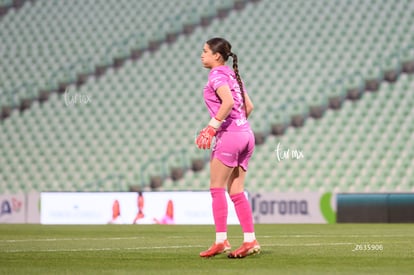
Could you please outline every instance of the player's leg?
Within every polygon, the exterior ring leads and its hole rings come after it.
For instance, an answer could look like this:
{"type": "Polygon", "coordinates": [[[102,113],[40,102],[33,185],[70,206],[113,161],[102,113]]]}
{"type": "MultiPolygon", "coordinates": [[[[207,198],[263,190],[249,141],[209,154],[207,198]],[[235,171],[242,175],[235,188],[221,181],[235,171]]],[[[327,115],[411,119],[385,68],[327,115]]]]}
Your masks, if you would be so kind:
{"type": "Polygon", "coordinates": [[[216,229],[216,243],[220,243],[227,239],[227,224],[228,208],[226,196],[226,189],[227,183],[234,168],[224,165],[219,159],[215,158],[211,161],[210,180],[210,190],[212,197],[212,206],[214,221],[216,229]]]}
{"type": "Polygon", "coordinates": [[[200,253],[200,257],[209,257],[214,256],[221,253],[228,252],[232,249],[227,239],[227,224],[228,208],[226,196],[226,187],[230,177],[234,168],[225,165],[218,158],[212,158],[210,165],[210,190],[212,198],[212,204],[213,216],[216,229],[216,240],[214,244],[207,250],[200,253]]]}
{"type": "Polygon", "coordinates": [[[244,234],[244,240],[242,245],[237,249],[231,252],[229,255],[230,258],[240,258],[251,255],[255,254],[260,253],[260,246],[256,239],[255,234],[253,221],[252,212],[250,204],[245,195],[244,190],[244,184],[246,172],[241,166],[235,168],[230,178],[228,186],[228,190],[231,199],[234,204],[235,209],[241,226],[244,234]]]}

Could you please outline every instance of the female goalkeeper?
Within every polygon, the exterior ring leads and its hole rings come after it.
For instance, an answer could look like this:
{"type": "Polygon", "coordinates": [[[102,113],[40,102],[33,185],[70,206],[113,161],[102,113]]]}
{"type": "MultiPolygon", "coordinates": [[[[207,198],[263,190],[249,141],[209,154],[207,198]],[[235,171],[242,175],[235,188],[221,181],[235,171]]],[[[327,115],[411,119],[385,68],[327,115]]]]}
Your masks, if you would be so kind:
{"type": "Polygon", "coordinates": [[[244,182],[249,160],[254,150],[255,141],[253,133],[247,120],[253,109],[253,105],[243,85],[238,69],[238,60],[236,54],[232,53],[230,43],[222,38],[212,38],[205,43],[201,56],[201,60],[204,67],[210,70],[207,84],[204,89],[204,100],[210,115],[211,119],[207,126],[201,131],[196,139],[197,146],[201,149],[209,149],[215,136],[215,144],[212,150],[210,165],[210,190],[212,197],[212,206],[214,221],[216,229],[216,241],[209,249],[200,253],[200,257],[211,257],[221,253],[229,253],[228,258],[240,258],[261,252],[255,236],[251,207],[244,193],[244,182]],[[237,249],[231,252],[231,247],[227,238],[227,221],[228,209],[226,197],[226,188],[234,205],[241,226],[244,233],[244,243],[237,249]],[[230,56],[233,60],[233,70],[225,65],[230,56]]]}

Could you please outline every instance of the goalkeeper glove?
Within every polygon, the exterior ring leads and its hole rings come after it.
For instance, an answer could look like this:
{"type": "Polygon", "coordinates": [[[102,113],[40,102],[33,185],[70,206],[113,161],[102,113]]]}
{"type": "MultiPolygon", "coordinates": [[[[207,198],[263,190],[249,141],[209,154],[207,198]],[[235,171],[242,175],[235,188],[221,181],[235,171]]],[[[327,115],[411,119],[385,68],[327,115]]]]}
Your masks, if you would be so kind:
{"type": "Polygon", "coordinates": [[[214,118],[211,119],[209,123],[205,128],[201,130],[197,138],[196,139],[196,143],[199,149],[210,149],[212,141],[217,132],[217,130],[220,126],[222,122],[214,117],[214,118]]]}

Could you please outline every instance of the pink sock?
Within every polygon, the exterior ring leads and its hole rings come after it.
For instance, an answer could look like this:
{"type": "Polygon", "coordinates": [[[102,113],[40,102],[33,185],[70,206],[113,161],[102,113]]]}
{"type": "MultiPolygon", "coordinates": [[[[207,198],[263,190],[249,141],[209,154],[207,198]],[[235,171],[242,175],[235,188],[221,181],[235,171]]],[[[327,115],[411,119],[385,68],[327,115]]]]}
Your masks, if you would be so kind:
{"type": "Polygon", "coordinates": [[[241,226],[244,233],[250,233],[254,232],[254,228],[252,215],[252,211],[249,203],[244,193],[240,193],[236,194],[230,196],[230,197],[234,204],[236,212],[237,215],[241,226]]]}
{"type": "Polygon", "coordinates": [[[210,190],[212,197],[212,206],[214,221],[216,228],[216,232],[227,232],[227,225],[228,207],[225,192],[225,188],[211,188],[210,190]]]}

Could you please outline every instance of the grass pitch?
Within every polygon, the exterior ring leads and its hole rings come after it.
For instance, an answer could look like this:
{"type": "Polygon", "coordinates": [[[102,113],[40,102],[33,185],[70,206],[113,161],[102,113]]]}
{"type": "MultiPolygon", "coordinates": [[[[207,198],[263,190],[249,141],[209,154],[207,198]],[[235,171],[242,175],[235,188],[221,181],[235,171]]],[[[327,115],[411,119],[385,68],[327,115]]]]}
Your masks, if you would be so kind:
{"type": "MultiPolygon", "coordinates": [[[[215,239],[214,226],[120,225],[79,226],[19,225],[9,225],[1,224],[0,229],[0,274],[363,274],[413,274],[414,266],[414,224],[345,224],[323,225],[256,225],[256,235],[262,247],[262,254],[240,259],[228,259],[224,254],[208,259],[198,257],[200,251],[208,248],[215,239]]],[[[242,233],[239,226],[230,226],[228,236],[233,248],[237,248],[242,242],[242,233]]]]}

